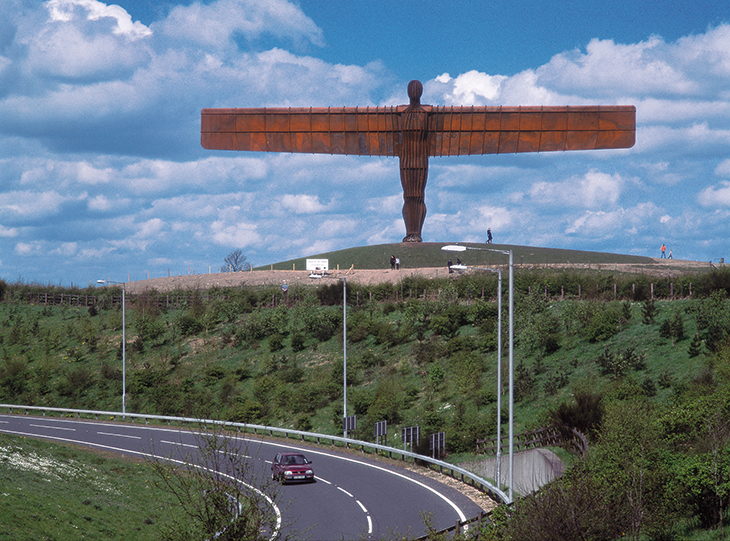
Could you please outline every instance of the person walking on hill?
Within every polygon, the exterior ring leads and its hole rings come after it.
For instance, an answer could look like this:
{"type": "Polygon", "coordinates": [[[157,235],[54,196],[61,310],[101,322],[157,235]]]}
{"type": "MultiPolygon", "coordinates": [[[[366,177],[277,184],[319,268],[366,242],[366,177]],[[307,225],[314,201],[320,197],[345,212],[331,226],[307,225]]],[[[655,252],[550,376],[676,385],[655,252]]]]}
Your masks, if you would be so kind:
{"type": "Polygon", "coordinates": [[[391,270],[395,270],[395,266],[396,260],[394,255],[391,255],[390,262],[391,270]]]}
{"type": "Polygon", "coordinates": [[[487,233],[487,244],[492,244],[493,237],[492,235],[491,228],[488,228],[487,233]]]}
{"type": "Polygon", "coordinates": [[[666,258],[666,247],[664,243],[663,242],[660,248],[661,252],[661,258],[666,258]]]}

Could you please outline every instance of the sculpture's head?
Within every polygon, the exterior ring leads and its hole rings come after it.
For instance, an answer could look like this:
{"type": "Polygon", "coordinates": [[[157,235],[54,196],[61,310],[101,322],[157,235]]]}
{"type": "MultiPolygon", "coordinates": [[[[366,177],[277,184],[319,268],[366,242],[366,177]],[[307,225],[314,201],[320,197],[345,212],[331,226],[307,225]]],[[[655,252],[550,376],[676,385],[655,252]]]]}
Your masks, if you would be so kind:
{"type": "Polygon", "coordinates": [[[423,86],[421,82],[417,80],[413,80],[408,83],[407,91],[410,101],[410,105],[420,105],[420,99],[423,93],[423,86]]]}

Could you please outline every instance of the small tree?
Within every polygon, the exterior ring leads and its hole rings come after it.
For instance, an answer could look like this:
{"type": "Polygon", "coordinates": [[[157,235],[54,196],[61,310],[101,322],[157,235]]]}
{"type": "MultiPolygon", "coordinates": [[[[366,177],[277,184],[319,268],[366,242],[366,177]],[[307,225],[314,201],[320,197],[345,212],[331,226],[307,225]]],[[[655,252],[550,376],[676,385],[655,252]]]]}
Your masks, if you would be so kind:
{"type": "Polygon", "coordinates": [[[250,460],[243,458],[248,455],[239,438],[226,436],[220,428],[211,429],[204,427],[197,435],[196,449],[181,456],[165,458],[152,453],[148,460],[155,474],[157,486],[171,495],[187,516],[187,521],[166,525],[164,539],[177,540],[209,539],[226,540],[258,540],[269,539],[280,534],[277,514],[278,484],[268,479],[264,472],[255,472],[250,460]]]}
{"type": "Polygon", "coordinates": [[[246,271],[251,269],[251,264],[247,260],[246,256],[242,252],[240,249],[228,254],[224,260],[225,264],[225,270],[232,272],[246,271]]]}

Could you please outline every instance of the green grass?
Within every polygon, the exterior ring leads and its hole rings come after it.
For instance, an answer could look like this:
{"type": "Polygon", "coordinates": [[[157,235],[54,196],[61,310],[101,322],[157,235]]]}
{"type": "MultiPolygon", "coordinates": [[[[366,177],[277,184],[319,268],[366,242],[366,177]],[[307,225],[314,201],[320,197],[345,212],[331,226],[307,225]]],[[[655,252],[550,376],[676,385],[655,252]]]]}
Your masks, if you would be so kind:
{"type": "MultiPolygon", "coordinates": [[[[501,265],[507,263],[507,257],[500,253],[485,251],[485,249],[504,250],[513,249],[514,265],[573,264],[589,264],[602,265],[626,263],[648,265],[654,263],[651,257],[585,251],[556,249],[514,245],[459,243],[465,246],[479,249],[459,253],[442,251],[441,247],[451,243],[396,243],[352,248],[309,256],[314,259],[329,259],[329,269],[348,269],[354,266],[355,269],[382,269],[389,268],[391,254],[401,259],[401,268],[407,269],[445,265],[449,257],[455,262],[458,256],[466,265],[501,265]]],[[[306,269],[306,258],[298,258],[273,264],[274,270],[306,269]]],[[[266,265],[258,269],[266,269],[272,266],[266,265]]]]}
{"type": "Polygon", "coordinates": [[[19,541],[98,539],[103,540],[150,540],[158,538],[165,519],[175,518],[176,511],[163,503],[164,493],[155,488],[151,468],[144,462],[21,437],[1,435],[0,442],[0,540],[19,541]]]}

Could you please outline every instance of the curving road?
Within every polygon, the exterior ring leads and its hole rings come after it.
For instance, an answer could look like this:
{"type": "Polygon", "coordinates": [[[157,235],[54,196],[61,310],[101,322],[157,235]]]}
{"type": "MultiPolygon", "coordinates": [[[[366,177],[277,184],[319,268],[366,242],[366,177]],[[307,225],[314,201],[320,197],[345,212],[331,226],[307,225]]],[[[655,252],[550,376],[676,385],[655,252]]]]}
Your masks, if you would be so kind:
{"type": "MultiPolygon", "coordinates": [[[[373,460],[322,448],[262,440],[257,438],[238,437],[235,444],[245,448],[245,454],[260,473],[269,472],[271,460],[277,452],[296,450],[301,451],[313,462],[316,483],[283,486],[280,501],[284,533],[302,532],[306,538],[320,541],[391,537],[395,532],[419,536],[426,533],[422,513],[432,513],[432,526],[438,529],[453,526],[457,521],[477,516],[482,509],[463,494],[429,478],[373,460]]],[[[0,432],[78,444],[132,456],[148,456],[152,454],[167,458],[181,456],[198,447],[197,436],[188,430],[98,421],[15,415],[0,415],[0,432]]]]}

